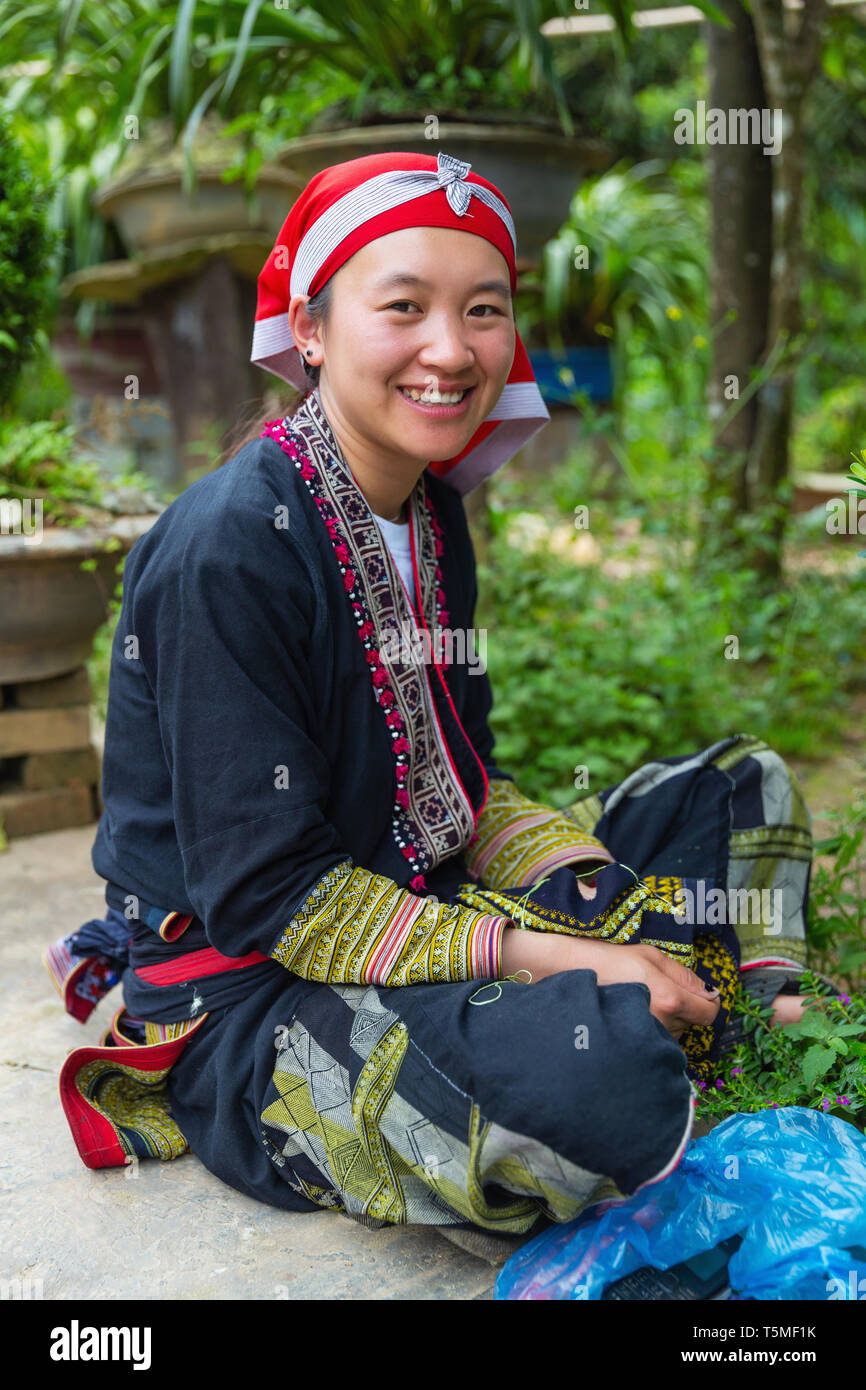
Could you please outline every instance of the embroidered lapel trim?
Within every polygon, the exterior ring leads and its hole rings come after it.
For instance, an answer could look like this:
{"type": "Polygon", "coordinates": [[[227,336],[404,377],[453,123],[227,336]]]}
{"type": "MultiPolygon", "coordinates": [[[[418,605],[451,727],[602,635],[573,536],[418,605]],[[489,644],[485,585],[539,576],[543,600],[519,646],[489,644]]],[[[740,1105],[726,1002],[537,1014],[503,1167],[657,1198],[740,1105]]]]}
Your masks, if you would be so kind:
{"type": "MultiPolygon", "coordinates": [[[[395,842],[415,873],[410,886],[419,890],[424,887],[422,873],[467,846],[476,826],[473,808],[455,768],[440,725],[425,664],[411,658],[414,645],[400,639],[417,631],[415,616],[394,563],[370,509],[343,456],[321,404],[318,390],[314,390],[292,417],[270,424],[263,433],[276,439],[301,473],[328,530],[371,673],[374,696],[383,710],[391,736],[396,766],[397,791],[392,822],[395,842]]],[[[423,623],[429,630],[446,614],[437,561],[441,548],[440,533],[422,474],[410,496],[410,522],[423,623]]]]}

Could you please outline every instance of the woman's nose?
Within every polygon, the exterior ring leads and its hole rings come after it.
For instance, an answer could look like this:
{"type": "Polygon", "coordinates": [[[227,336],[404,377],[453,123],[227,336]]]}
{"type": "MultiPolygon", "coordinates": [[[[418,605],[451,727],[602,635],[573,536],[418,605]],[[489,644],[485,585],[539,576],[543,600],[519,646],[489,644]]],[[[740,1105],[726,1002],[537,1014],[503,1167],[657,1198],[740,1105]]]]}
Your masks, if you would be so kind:
{"type": "Polygon", "coordinates": [[[429,372],[435,372],[437,368],[439,376],[457,375],[472,365],[475,359],[475,353],[466,338],[466,331],[462,325],[443,324],[435,331],[431,332],[426,351],[421,355],[424,359],[424,369],[429,372]]]}

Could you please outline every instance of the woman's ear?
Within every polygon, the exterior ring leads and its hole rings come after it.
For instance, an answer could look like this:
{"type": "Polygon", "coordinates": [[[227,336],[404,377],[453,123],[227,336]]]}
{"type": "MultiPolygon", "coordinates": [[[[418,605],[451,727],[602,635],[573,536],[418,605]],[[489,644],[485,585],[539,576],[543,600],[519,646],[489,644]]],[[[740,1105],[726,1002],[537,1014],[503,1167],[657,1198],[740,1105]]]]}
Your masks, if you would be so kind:
{"type": "Polygon", "coordinates": [[[308,365],[313,366],[320,365],[322,360],[322,348],[320,338],[321,323],[306,311],[306,306],[310,298],[310,295],[296,295],[291,298],[287,314],[292,338],[308,365]]]}

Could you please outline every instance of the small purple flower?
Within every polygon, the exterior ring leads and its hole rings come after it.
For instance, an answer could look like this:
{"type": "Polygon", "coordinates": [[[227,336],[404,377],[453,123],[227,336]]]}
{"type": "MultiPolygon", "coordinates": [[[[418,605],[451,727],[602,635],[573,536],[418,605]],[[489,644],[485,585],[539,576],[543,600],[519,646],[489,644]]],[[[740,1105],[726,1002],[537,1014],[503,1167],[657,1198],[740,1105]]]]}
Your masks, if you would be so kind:
{"type": "Polygon", "coordinates": [[[731,1071],[731,1076],[742,1074],[744,1069],[741,1067],[734,1067],[731,1071]]]}
{"type": "Polygon", "coordinates": [[[847,1005],[851,1003],[850,997],[847,993],[843,993],[836,996],[836,1000],[844,1005],[847,1005]]]}
{"type": "Polygon", "coordinates": [[[774,1102],[772,1108],[780,1108],[778,1102],[774,1102]]]}
{"type": "Polygon", "coordinates": [[[704,1090],[707,1088],[707,1083],[703,1081],[699,1081],[698,1084],[699,1089],[704,1090]]]}
{"type": "Polygon", "coordinates": [[[825,1112],[831,1108],[831,1102],[828,1098],[824,1097],[821,1102],[821,1107],[825,1112]]]}
{"type": "Polygon", "coordinates": [[[849,1104],[849,1098],[846,1096],[837,1096],[837,1101],[841,1104],[845,1105],[849,1104]]]}
{"type": "Polygon", "coordinates": [[[724,1086],[724,1082],[720,1079],[717,1079],[715,1083],[716,1087],[717,1088],[721,1088],[724,1086]]]}

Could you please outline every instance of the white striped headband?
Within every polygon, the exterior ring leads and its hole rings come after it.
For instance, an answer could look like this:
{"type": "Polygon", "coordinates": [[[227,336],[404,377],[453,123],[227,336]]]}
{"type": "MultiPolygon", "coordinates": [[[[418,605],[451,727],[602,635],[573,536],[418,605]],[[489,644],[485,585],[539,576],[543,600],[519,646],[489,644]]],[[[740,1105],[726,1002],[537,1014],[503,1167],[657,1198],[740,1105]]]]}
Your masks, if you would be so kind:
{"type": "Polygon", "coordinates": [[[515,257],[517,248],[516,233],[512,217],[505,203],[486,186],[465,181],[472,165],[440,151],[437,156],[437,169],[397,170],[384,172],[366,181],[339,198],[306,232],[298,247],[291,273],[290,295],[307,294],[317,272],[349,234],[376,216],[431,192],[434,188],[444,188],[449,205],[458,216],[467,215],[472,195],[479,198],[499,216],[509,232],[515,257]]]}

